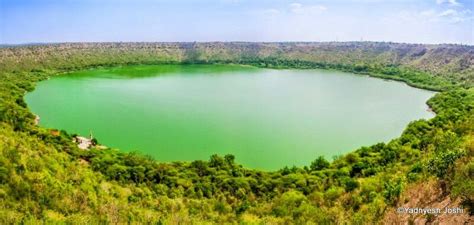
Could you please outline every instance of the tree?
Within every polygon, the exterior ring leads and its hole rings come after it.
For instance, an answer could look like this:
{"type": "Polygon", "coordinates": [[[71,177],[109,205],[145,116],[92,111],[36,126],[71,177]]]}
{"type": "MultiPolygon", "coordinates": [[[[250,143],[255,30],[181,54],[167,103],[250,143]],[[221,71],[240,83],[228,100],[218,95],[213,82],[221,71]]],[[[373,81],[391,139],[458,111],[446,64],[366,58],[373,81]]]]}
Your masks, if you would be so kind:
{"type": "Polygon", "coordinates": [[[224,156],[224,158],[226,162],[229,166],[233,166],[234,165],[235,157],[235,156],[231,154],[228,154],[224,156]]]}
{"type": "Polygon", "coordinates": [[[385,198],[389,205],[390,204],[395,205],[398,201],[400,195],[403,189],[403,185],[401,180],[399,179],[395,181],[391,180],[389,180],[384,183],[384,189],[383,194],[385,198]]]}
{"type": "Polygon", "coordinates": [[[448,183],[452,178],[454,174],[454,170],[455,162],[464,155],[464,151],[459,147],[460,143],[460,138],[454,133],[450,131],[446,132],[442,131],[438,129],[433,138],[433,142],[435,145],[435,152],[433,157],[429,159],[426,165],[428,171],[432,173],[440,179],[441,183],[441,189],[445,194],[449,188],[448,183]]]}
{"type": "Polygon", "coordinates": [[[356,180],[351,178],[344,181],[346,182],[344,182],[345,190],[346,192],[350,192],[358,188],[359,186],[359,182],[356,180]]]}
{"type": "Polygon", "coordinates": [[[217,168],[223,168],[225,164],[223,158],[215,154],[213,155],[212,155],[209,162],[209,166],[217,168]]]}
{"type": "Polygon", "coordinates": [[[208,169],[207,162],[200,160],[196,160],[191,163],[191,166],[195,168],[199,176],[203,176],[208,175],[208,169]]]}
{"type": "Polygon", "coordinates": [[[322,170],[329,167],[330,163],[322,156],[321,156],[312,162],[310,166],[311,170],[315,171],[322,170]]]}

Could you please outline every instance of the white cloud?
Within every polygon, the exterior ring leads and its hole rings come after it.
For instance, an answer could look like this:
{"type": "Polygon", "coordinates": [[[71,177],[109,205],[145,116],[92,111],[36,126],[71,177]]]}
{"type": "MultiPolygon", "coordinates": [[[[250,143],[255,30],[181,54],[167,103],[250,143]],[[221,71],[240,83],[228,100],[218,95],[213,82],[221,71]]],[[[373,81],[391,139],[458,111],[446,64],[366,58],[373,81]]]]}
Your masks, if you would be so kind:
{"type": "Polygon", "coordinates": [[[457,11],[452,9],[447,9],[449,10],[446,10],[442,12],[439,13],[438,16],[443,17],[447,17],[454,16],[458,15],[458,12],[457,11]]]}
{"type": "MultiPolygon", "coordinates": [[[[408,22],[422,23],[431,22],[440,22],[457,23],[466,21],[473,20],[474,16],[471,10],[460,10],[450,9],[442,10],[428,9],[430,10],[418,11],[403,11],[391,19],[402,20],[408,22]]],[[[386,18],[387,22],[391,18],[386,18]]]]}
{"type": "Polygon", "coordinates": [[[473,15],[471,10],[459,10],[448,9],[437,14],[438,17],[444,19],[449,22],[453,23],[457,23],[466,21],[471,20],[473,19],[473,15]]]}
{"type": "Polygon", "coordinates": [[[277,15],[281,13],[280,10],[272,8],[268,9],[262,11],[263,15],[268,16],[273,16],[277,15]]]}
{"type": "Polygon", "coordinates": [[[289,5],[290,11],[291,12],[297,14],[315,14],[320,13],[327,10],[327,7],[326,7],[322,5],[303,5],[300,3],[293,3],[289,5]]]}
{"type": "Polygon", "coordinates": [[[441,4],[447,4],[455,6],[457,6],[461,4],[456,0],[436,0],[436,3],[440,5],[441,4]]]}
{"type": "Polygon", "coordinates": [[[432,9],[430,10],[422,11],[420,12],[420,16],[425,17],[431,17],[436,15],[436,11],[432,9]]]}
{"type": "Polygon", "coordinates": [[[303,8],[302,4],[298,3],[291,3],[290,6],[290,10],[293,12],[300,10],[301,10],[302,6],[303,8]]]}

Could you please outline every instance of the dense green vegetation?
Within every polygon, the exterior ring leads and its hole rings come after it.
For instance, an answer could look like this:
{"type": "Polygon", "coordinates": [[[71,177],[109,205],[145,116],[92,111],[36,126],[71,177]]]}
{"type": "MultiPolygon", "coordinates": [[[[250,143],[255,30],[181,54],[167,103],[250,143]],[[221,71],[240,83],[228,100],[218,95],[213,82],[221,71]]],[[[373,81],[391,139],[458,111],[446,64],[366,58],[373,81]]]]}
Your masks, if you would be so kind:
{"type": "Polygon", "coordinates": [[[69,44],[17,47],[0,49],[0,158],[0,223],[35,223],[39,222],[104,223],[152,222],[167,224],[213,223],[220,224],[228,223],[319,224],[349,223],[358,224],[379,223],[386,212],[400,204],[400,196],[409,184],[437,178],[445,193],[461,199],[466,209],[473,213],[474,189],[474,111],[473,67],[465,57],[472,57],[472,46],[412,46],[378,43],[329,44],[322,46],[316,44],[303,54],[297,44],[273,44],[211,43],[205,44],[183,43],[169,44],[69,44]],[[351,71],[404,81],[414,86],[443,91],[427,102],[438,115],[429,121],[420,120],[410,123],[400,137],[388,142],[360,148],[349,154],[337,157],[332,161],[316,156],[314,162],[303,168],[283,168],[278,171],[266,172],[243,168],[232,155],[220,156],[214,155],[207,161],[160,163],[146,156],[112,150],[99,150],[81,151],[71,141],[71,137],[64,130],[59,136],[34,125],[34,119],[23,100],[24,93],[33,90],[35,82],[68,71],[100,66],[111,66],[127,64],[174,63],[218,63],[248,64],[265,67],[289,68],[324,68],[351,71]],[[436,62],[448,59],[466,63],[459,69],[450,64],[446,67],[435,63],[420,64],[424,59],[400,60],[396,64],[382,57],[402,50],[427,54],[439,55],[443,48],[460,53],[460,57],[453,59],[447,56],[430,60],[436,62]],[[433,73],[437,69],[447,73],[433,73]]]}

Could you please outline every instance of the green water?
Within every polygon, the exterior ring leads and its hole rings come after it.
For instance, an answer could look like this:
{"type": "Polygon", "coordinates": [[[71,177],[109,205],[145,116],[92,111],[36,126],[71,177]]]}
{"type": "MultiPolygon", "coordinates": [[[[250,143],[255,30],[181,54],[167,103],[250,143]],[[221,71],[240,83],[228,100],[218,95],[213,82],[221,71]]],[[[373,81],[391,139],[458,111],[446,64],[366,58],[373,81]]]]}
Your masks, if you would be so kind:
{"type": "Polygon", "coordinates": [[[234,154],[238,163],[248,167],[271,170],[294,165],[300,166],[309,165],[311,161],[321,155],[329,159],[362,146],[390,140],[400,135],[406,125],[413,120],[433,117],[424,103],[435,93],[410,87],[402,83],[339,72],[319,70],[274,70],[240,66],[210,65],[163,65],[159,66],[134,66],[109,69],[89,70],[56,77],[39,83],[34,91],[25,97],[31,110],[41,117],[40,126],[61,129],[86,136],[91,131],[101,144],[126,151],[138,151],[152,156],[160,161],[189,161],[199,159],[207,159],[213,154],[234,154]]]}

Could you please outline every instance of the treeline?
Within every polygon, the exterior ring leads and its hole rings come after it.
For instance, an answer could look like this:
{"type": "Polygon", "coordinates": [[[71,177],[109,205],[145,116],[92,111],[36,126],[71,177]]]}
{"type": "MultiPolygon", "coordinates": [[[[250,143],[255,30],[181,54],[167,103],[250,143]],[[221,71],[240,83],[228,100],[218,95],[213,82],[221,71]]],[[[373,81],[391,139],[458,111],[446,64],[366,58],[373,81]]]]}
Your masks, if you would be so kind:
{"type": "MultiPolygon", "coordinates": [[[[181,63],[235,63],[274,68],[312,68],[333,69],[384,76],[443,91],[428,101],[428,105],[438,114],[433,119],[415,121],[409,124],[401,136],[389,142],[361,148],[350,153],[330,160],[316,156],[312,163],[304,167],[286,167],[276,171],[261,171],[242,167],[232,155],[219,156],[214,154],[206,161],[162,163],[153,158],[135,153],[127,153],[112,149],[81,151],[71,141],[71,136],[64,130],[58,137],[48,130],[34,126],[34,119],[23,100],[24,92],[33,90],[34,84],[38,81],[65,71],[96,66],[107,66],[140,63],[177,63],[170,56],[137,58],[132,54],[116,55],[117,49],[109,50],[110,58],[95,61],[101,54],[86,56],[91,49],[86,46],[86,51],[77,54],[70,51],[50,53],[50,58],[34,61],[14,61],[20,56],[12,56],[1,63],[6,66],[0,68],[0,180],[0,222],[5,223],[98,223],[227,224],[261,224],[265,223],[282,224],[372,224],[381,222],[386,212],[394,209],[404,202],[400,197],[408,185],[435,179],[441,184],[446,195],[461,199],[464,207],[472,214],[474,195],[474,111],[474,89],[469,89],[440,77],[395,66],[384,66],[380,64],[333,64],[300,60],[290,60],[273,57],[262,58],[240,57],[238,61],[222,59],[201,61],[203,52],[191,53],[181,63]],[[60,54],[70,55],[67,62],[60,54]]],[[[193,49],[192,44],[186,48],[193,49]]]]}
{"type": "MultiPolygon", "coordinates": [[[[211,42],[209,43],[71,43],[9,47],[0,48],[0,67],[6,71],[17,71],[16,63],[22,62],[22,71],[39,71],[52,69],[56,70],[60,69],[67,70],[89,67],[131,64],[181,63],[185,62],[194,63],[230,62],[238,63],[243,61],[252,64],[264,60],[264,64],[277,66],[281,64],[298,64],[305,63],[310,68],[332,65],[336,69],[358,65],[357,69],[362,71],[376,67],[377,71],[367,71],[376,72],[384,71],[384,75],[394,75],[398,71],[389,71],[385,69],[394,70],[401,69],[405,72],[419,72],[467,87],[472,87],[474,83],[474,66],[471,59],[474,54],[474,47],[465,45],[429,45],[374,42],[340,42],[315,43],[307,42],[281,43],[212,42],[211,42]]],[[[419,84],[422,79],[412,80],[414,84],[419,84]]]]}
{"type": "Polygon", "coordinates": [[[370,64],[365,64],[361,63],[355,64],[333,64],[327,63],[296,60],[290,60],[275,58],[266,58],[262,59],[256,58],[250,58],[248,59],[243,59],[237,62],[237,63],[269,68],[288,68],[311,69],[327,69],[336,70],[361,74],[365,74],[386,79],[402,81],[412,86],[435,91],[440,91],[449,89],[457,85],[455,82],[451,82],[438,76],[433,76],[425,72],[418,71],[411,69],[401,68],[394,65],[370,64]]]}

